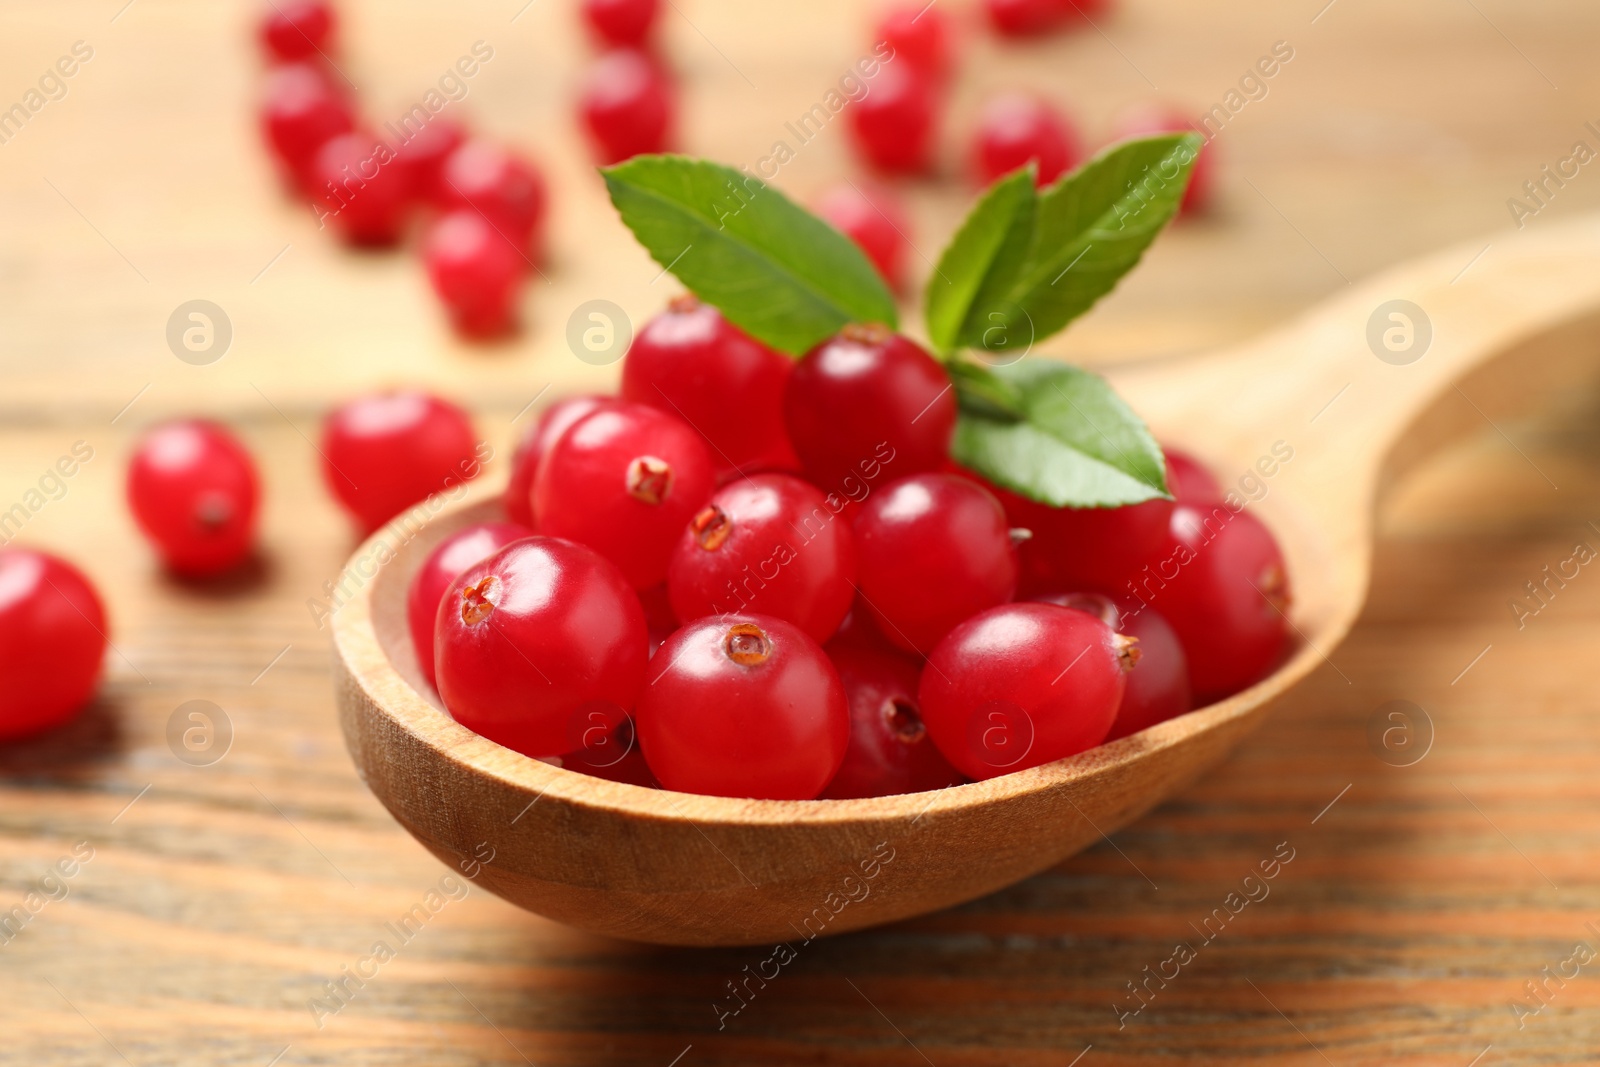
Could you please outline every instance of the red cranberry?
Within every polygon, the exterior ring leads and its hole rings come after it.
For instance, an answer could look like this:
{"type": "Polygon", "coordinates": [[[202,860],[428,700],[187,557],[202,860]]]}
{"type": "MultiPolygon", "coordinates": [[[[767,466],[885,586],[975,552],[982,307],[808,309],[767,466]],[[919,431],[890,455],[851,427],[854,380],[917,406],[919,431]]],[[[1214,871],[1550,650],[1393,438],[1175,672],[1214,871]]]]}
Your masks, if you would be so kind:
{"type": "Polygon", "coordinates": [[[564,754],[559,760],[559,765],[569,770],[610,781],[654,789],[661,788],[648,768],[631,719],[625,719],[606,732],[602,725],[608,717],[600,712],[591,710],[588,714],[593,717],[594,723],[587,731],[591,739],[586,747],[564,754]]]}
{"type": "Polygon", "coordinates": [[[546,209],[547,195],[545,179],[533,164],[512,154],[502,146],[481,140],[471,140],[463,144],[447,158],[441,175],[440,204],[441,210],[470,209],[482,215],[502,238],[510,243],[522,256],[531,261],[539,259],[540,233],[546,209]]]}
{"type": "Polygon", "coordinates": [[[325,56],[335,51],[334,35],[336,20],[332,6],[324,0],[270,0],[259,25],[260,42],[269,59],[290,62],[325,56]]]}
{"type": "Polygon", "coordinates": [[[156,546],[167,566],[179,574],[203,578],[229,570],[243,561],[253,549],[260,486],[254,462],[245,447],[224,427],[207,421],[187,420],[164,424],[147,433],[138,444],[128,467],[127,492],[130,507],[142,531],[156,546]]]}
{"type": "Polygon", "coordinates": [[[1188,454],[1172,448],[1164,448],[1167,470],[1168,488],[1179,504],[1206,505],[1221,503],[1223,499],[1223,490],[1214,475],[1199,461],[1188,454]]]}
{"type": "Polygon", "coordinates": [[[436,546],[413,577],[408,593],[407,608],[408,625],[420,669],[430,685],[435,683],[434,631],[439,606],[445,592],[461,573],[513,542],[531,536],[532,530],[514,523],[490,522],[468,526],[447,537],[436,546]]]}
{"type": "Polygon", "coordinates": [[[398,163],[403,169],[412,199],[436,204],[444,198],[445,188],[443,178],[445,163],[466,139],[466,130],[461,124],[444,117],[432,117],[412,133],[408,125],[397,147],[398,163]]]}
{"type": "Polygon", "coordinates": [[[898,291],[903,289],[909,222],[897,202],[887,192],[875,191],[869,195],[850,182],[833,188],[820,199],[817,209],[819,215],[853,240],[869,258],[890,288],[898,291]]]}
{"type": "Polygon", "coordinates": [[[425,238],[423,253],[431,284],[445,306],[454,328],[467,338],[488,339],[514,332],[518,324],[518,301],[527,261],[483,215],[467,207],[449,212],[432,223],[425,238]]]}
{"type": "Polygon", "coordinates": [[[0,741],[14,740],[67,723],[89,701],[99,680],[107,641],[105,615],[99,598],[87,578],[68,562],[41,552],[13,547],[0,550],[0,693],[0,741]]]}
{"type": "Polygon", "coordinates": [[[480,472],[481,463],[470,419],[461,409],[439,398],[416,392],[393,392],[364,396],[336,408],[325,421],[321,448],[325,481],[331,491],[367,533],[377,528],[413,504],[468,481],[480,472]]]}
{"type": "Polygon", "coordinates": [[[935,4],[913,0],[908,3],[898,3],[883,13],[877,24],[876,39],[889,44],[895,61],[907,62],[938,82],[946,80],[954,65],[953,27],[950,18],[935,4]]]}
{"type": "Polygon", "coordinates": [[[621,573],[590,549],[559,539],[537,536],[515,542],[463,572],[445,593],[436,619],[435,652],[438,689],[446,707],[457,721],[485,737],[529,756],[555,755],[581,746],[593,713],[616,723],[637,698],[648,658],[644,613],[621,573]]]}
{"type": "Polygon", "coordinates": [[[1009,601],[1016,587],[1018,568],[1004,509],[991,493],[967,479],[939,472],[903,478],[869,496],[854,519],[861,599],[884,637],[904,650],[926,655],[958,623],[981,611],[1009,601]]]}
{"type": "Polygon", "coordinates": [[[1187,663],[1181,644],[1171,626],[1152,608],[1123,613],[1111,598],[1099,593],[1075,593],[1040,597],[1040,602],[1053,603],[1094,615],[1118,632],[1135,640],[1139,651],[1138,668],[1128,675],[1124,695],[1108,741],[1120,739],[1188,712],[1192,706],[1187,663]]]}
{"type": "MultiPolygon", "coordinates": [[[[1171,133],[1197,132],[1194,123],[1175,110],[1161,105],[1148,105],[1133,109],[1123,115],[1116,126],[1115,139],[1119,140],[1171,133]]],[[[1180,205],[1180,211],[1185,214],[1205,211],[1212,201],[1215,176],[1215,149],[1209,142],[1202,146],[1191,171],[1189,182],[1180,205]]]]}
{"type": "Polygon", "coordinates": [[[844,686],[851,718],[850,739],[843,764],[824,792],[823,798],[842,799],[895,795],[943,788],[962,783],[963,777],[947,762],[927,734],[918,709],[919,665],[903,656],[873,649],[829,646],[828,653],[844,686]]]}
{"type": "Polygon", "coordinates": [[[549,446],[578,421],[592,412],[615,402],[607,397],[580,395],[556,401],[545,410],[519,441],[512,458],[510,479],[503,500],[504,510],[511,521],[532,528],[534,524],[531,500],[532,487],[540,459],[549,446]]]}
{"type": "Polygon", "coordinates": [[[318,223],[330,223],[345,241],[353,245],[384,246],[395,244],[402,235],[410,206],[408,178],[390,148],[369,135],[351,133],[330,139],[318,150],[310,174],[316,186],[318,223]]]}
{"type": "Polygon", "coordinates": [[[637,591],[646,618],[647,628],[649,634],[651,654],[679,628],[679,622],[671,606],[670,596],[666,582],[637,591]]]}
{"type": "Polygon", "coordinates": [[[1124,594],[1127,580],[1158,555],[1167,538],[1167,526],[1175,506],[1172,501],[1160,499],[1124,507],[1071,509],[1050,507],[1001,489],[997,491],[1013,527],[1030,530],[1030,537],[1019,545],[1022,574],[1021,585],[1026,591],[1050,593],[1076,589],[1124,594]]]}
{"type": "Polygon", "coordinates": [[[746,473],[766,468],[793,468],[798,465],[784,429],[782,410],[784,390],[793,369],[794,361],[758,342],[725,320],[718,310],[687,295],[675,298],[667,309],[650,320],[633,340],[622,368],[621,397],[630,402],[649,405],[682,418],[703,435],[721,474],[746,473]]]}
{"type": "Polygon", "coordinates": [[[937,102],[933,79],[910,64],[900,65],[891,62],[880,69],[868,93],[850,104],[847,112],[856,149],[867,162],[881,171],[893,174],[916,173],[929,169],[932,159],[937,102]]]}
{"type": "Polygon", "coordinates": [[[1167,549],[1128,581],[1125,595],[1131,596],[1129,613],[1149,604],[1168,620],[1183,646],[1197,706],[1214,702],[1260,681],[1279,663],[1288,642],[1289,581],[1283,555],[1269,530],[1252,515],[1217,506],[1204,510],[1184,505],[1172,512],[1167,549]]]}
{"type": "Polygon", "coordinates": [[[1064,116],[1047,102],[1030,94],[1010,93],[993,98],[985,105],[980,117],[974,155],[980,180],[986,184],[1032,161],[1037,164],[1037,185],[1047,185],[1076,165],[1082,156],[1078,135],[1064,116]]]}
{"type": "Polygon", "coordinates": [[[638,590],[654,586],[666,578],[670,556],[687,522],[709,499],[715,482],[711,455],[699,435],[681,420],[641,404],[616,403],[586,415],[547,448],[536,472],[532,500],[536,527],[541,533],[586,544],[614,563],[638,590]]]}
{"type": "Polygon", "coordinates": [[[1123,697],[1126,676],[1138,659],[1137,646],[1096,617],[1049,604],[1023,603],[998,606],[962,622],[937,646],[923,670],[918,693],[926,728],[948,760],[970,778],[985,779],[1066,758],[1100,744],[1110,732],[1123,697]]]}
{"type": "Polygon", "coordinates": [[[649,38],[659,10],[659,0],[583,0],[580,9],[583,19],[598,42],[611,46],[642,46],[649,38]]]}
{"type": "Polygon", "coordinates": [[[348,101],[330,84],[322,71],[308,64],[293,64],[274,69],[267,74],[261,107],[261,123],[267,141],[286,173],[296,185],[314,196],[319,190],[312,172],[318,150],[329,140],[354,129],[354,117],[348,101]]]}
{"type": "Polygon", "coordinates": [[[784,412],[789,435],[809,479],[828,492],[839,492],[847,480],[872,479],[885,466],[897,477],[940,468],[946,461],[956,418],[956,404],[948,374],[930,355],[910,340],[876,324],[846,326],[839,335],[818,345],[797,364],[785,391],[784,412]]]}
{"type": "Polygon", "coordinates": [[[679,539],[668,570],[668,586],[674,613],[682,621],[752,612],[789,621],[818,642],[826,641],[838,628],[854,597],[855,551],[849,525],[835,514],[820,491],[793,476],[772,473],[755,475],[726,485],[695,515],[679,539]]]}
{"type": "Polygon", "coordinates": [[[636,724],[649,768],[666,789],[710,795],[770,799],[811,799],[817,797],[839,768],[849,740],[849,712],[839,677],[822,649],[798,628],[778,619],[755,614],[701,619],[680,629],[656,652],[638,702],[636,724]]]}
{"type": "Polygon", "coordinates": [[[1045,34],[1060,28],[1068,14],[1067,0],[983,0],[984,10],[995,30],[1004,36],[1023,37],[1045,34]]]}
{"type": "Polygon", "coordinates": [[[597,59],[585,79],[579,102],[580,116],[601,163],[614,164],[639,154],[664,152],[669,141],[675,108],[672,87],[655,61],[633,49],[617,49],[597,59]]]}

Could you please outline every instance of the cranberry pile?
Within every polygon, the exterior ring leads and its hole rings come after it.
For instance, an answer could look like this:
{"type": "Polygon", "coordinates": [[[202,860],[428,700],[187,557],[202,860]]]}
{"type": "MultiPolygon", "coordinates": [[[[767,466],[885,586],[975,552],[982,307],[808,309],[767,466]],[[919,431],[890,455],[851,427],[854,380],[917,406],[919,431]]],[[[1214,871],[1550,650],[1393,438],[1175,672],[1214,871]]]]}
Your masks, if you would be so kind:
{"type": "Polygon", "coordinates": [[[949,459],[957,406],[947,370],[916,342],[879,325],[849,325],[794,362],[733,326],[713,307],[685,295],[647,323],[625,358],[620,397],[577,396],[549,406],[518,448],[504,501],[507,520],[464,527],[436,546],[410,588],[409,623],[420,667],[458,722],[519,752],[603,777],[701,794],[777,799],[880,796],[936,788],[1040,765],[1146,728],[1249,685],[1274,667],[1286,647],[1286,569],[1272,537],[1251,514],[1225,506],[1219,486],[1190,458],[1171,452],[1168,472],[1177,499],[1103,510],[1051,508],[997,488],[949,459]]]}

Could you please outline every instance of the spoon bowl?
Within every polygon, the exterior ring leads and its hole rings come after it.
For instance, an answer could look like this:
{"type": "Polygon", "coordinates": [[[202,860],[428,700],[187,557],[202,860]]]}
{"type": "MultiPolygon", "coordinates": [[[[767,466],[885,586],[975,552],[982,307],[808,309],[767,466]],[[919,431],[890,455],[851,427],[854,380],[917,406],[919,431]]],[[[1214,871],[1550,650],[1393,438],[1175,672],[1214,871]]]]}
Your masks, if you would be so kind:
{"type": "Polygon", "coordinates": [[[1292,576],[1294,649],[1274,674],[1228,699],[1071,758],[981,782],[925,793],[859,800],[759,801],[689,795],[605,781],[522,756],[457,725],[422,678],[407,634],[405,600],[411,578],[436,543],[464,525],[502,517],[497,492],[475,487],[454,503],[420,505],[366,541],[348,564],[340,587],[354,592],[333,617],[338,704],[346,741],[363,780],[406,830],[451,867],[523,908],[576,927],[633,940],[682,945],[789,944],[933,911],[978,897],[1040,872],[1125,825],[1215,765],[1299,682],[1328,660],[1361,611],[1370,569],[1374,510],[1385,486],[1436,448],[1462,434],[1595,384],[1600,362],[1600,216],[1521,234],[1473,261],[1478,246],[1460,246],[1395,269],[1345,292],[1284,329],[1228,352],[1119,370],[1110,379],[1161,439],[1196,453],[1279,537],[1292,576]]]}

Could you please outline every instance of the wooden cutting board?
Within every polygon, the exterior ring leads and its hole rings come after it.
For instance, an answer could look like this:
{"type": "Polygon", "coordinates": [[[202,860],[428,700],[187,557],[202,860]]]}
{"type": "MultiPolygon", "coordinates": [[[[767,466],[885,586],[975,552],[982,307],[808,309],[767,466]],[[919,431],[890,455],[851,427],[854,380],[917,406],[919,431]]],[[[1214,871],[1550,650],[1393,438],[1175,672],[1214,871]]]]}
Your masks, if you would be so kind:
{"type": "MultiPolygon", "coordinates": [[[[278,195],[251,124],[250,6],[165,0],[16,3],[0,14],[1,108],[82,40],[94,54],[0,151],[0,510],[38,500],[19,538],[77,559],[107,595],[116,645],[101,698],[72,729],[0,753],[0,910],[19,906],[61,860],[71,869],[0,952],[6,1031],[0,1063],[737,1064],[1324,1064],[1593,1063],[1600,1055],[1600,963],[1531,1000],[1523,984],[1599,942],[1596,697],[1590,668],[1600,629],[1600,582],[1583,570],[1519,615],[1510,604],[1585,544],[1600,548],[1600,450],[1590,397],[1526,423],[1497,425],[1418,471],[1387,500],[1370,604],[1354,636],[1268,727],[1181,798],[1048,874],[966,907],[883,930],[810,944],[774,972],[771,951],[674,951],[608,942],[565,930],[457,883],[390,820],[357,780],[337,734],[318,608],[353,539],[320,488],[309,439],[330,400],[385,383],[423,383],[469,403],[485,437],[504,450],[534,397],[608,384],[615,369],[583,365],[564,346],[565,319],[585,299],[610,298],[640,322],[674,291],[611,216],[571,126],[569,95],[586,59],[566,0],[350,3],[344,68],[378,118],[401,112],[479,39],[496,50],[455,108],[544,161],[556,192],[551,263],[528,297],[529,331],[487,351],[448,337],[413,256],[348,256],[278,195]],[[153,567],[119,500],[130,436],[162,415],[193,410],[230,418],[262,460],[267,494],[261,565],[219,586],[176,584],[153,567]],[[218,303],[235,331],[228,355],[207,367],[179,362],[163,340],[171,311],[192,298],[218,303]],[[178,760],[188,701],[211,701],[232,730],[224,755],[206,767],[178,760]],[[1419,763],[1400,762],[1384,705],[1399,699],[1426,711],[1434,740],[1419,763]],[[61,489],[40,476],[80,440],[94,455],[61,489]],[[1267,898],[1241,906],[1243,877],[1279,858],[1267,898]],[[1171,979],[1174,947],[1197,950],[1171,979]]],[[[1398,11],[1350,1],[1211,5],[1129,0],[1095,32],[1003,50],[976,30],[950,113],[946,180],[908,187],[918,250],[935,255],[971,193],[960,177],[960,136],[988,91],[1030,84],[1072,107],[1095,140],[1121,105],[1161,95],[1203,112],[1280,40],[1296,57],[1227,122],[1218,210],[1165,236],[1136,277],[1050,350],[1089,363],[1178,355],[1246,337],[1393,261],[1480,234],[1484,257],[1513,222],[1505,202],[1585,139],[1600,79],[1588,55],[1600,18],[1591,4],[1424,3],[1398,11]]],[[[680,0],[666,10],[667,49],[685,87],[684,148],[737,163],[757,161],[865,49],[864,13],[842,0],[788,7],[680,0]]],[[[853,170],[837,127],[800,150],[778,182],[803,199],[853,170]]],[[[1600,181],[1583,170],[1550,193],[1531,226],[1600,206],[1600,181]]]]}

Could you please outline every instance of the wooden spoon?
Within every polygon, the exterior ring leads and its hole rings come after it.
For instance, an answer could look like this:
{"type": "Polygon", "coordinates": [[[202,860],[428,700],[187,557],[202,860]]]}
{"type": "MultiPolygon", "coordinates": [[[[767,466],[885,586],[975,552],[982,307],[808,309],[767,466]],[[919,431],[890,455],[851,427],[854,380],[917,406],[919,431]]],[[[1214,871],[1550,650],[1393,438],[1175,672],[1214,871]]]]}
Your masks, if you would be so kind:
{"type": "Polygon", "coordinates": [[[1113,381],[1163,440],[1195,450],[1274,529],[1288,555],[1297,650],[1272,676],[1230,699],[1073,758],[987,781],[924,794],[848,801],[778,802],[702,797],[611,783],[518,755],[455,724],[420,677],[406,630],[405,597],[412,574],[438,540],[462,526],[501,515],[488,487],[432,514],[425,504],[369,539],[349,562],[341,587],[350,598],[333,617],[339,708],[347,743],[363,779],[401,824],[455,870],[516,904],[564,923],[624,938],[683,945],[788,944],[899,919],[970,900],[1044,870],[1137,817],[1215,764],[1296,684],[1331,656],[1361,610],[1370,567],[1373,510],[1383,482],[1448,438],[1563,391],[1571,394],[1593,384],[1600,353],[1600,216],[1482,246],[1462,246],[1397,269],[1338,296],[1289,327],[1234,351],[1117,372],[1113,381]],[[1383,306],[1396,299],[1413,303],[1394,320],[1383,306]]]}

